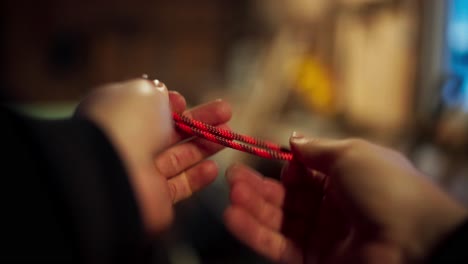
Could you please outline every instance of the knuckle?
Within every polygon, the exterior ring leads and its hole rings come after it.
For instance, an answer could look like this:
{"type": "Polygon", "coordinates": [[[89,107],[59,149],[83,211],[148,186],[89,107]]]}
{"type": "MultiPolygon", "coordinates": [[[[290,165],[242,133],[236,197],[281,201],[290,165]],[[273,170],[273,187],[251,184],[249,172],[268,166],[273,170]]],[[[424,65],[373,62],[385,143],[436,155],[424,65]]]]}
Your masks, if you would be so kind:
{"type": "Polygon", "coordinates": [[[194,146],[190,144],[185,147],[183,153],[181,153],[185,158],[187,161],[194,162],[198,161],[199,157],[198,158],[197,152],[194,146]]]}
{"type": "Polygon", "coordinates": [[[171,170],[171,174],[175,174],[180,171],[182,171],[182,166],[183,166],[182,162],[183,162],[178,153],[179,152],[171,151],[169,155],[169,162],[171,170]]]}
{"type": "Polygon", "coordinates": [[[276,253],[274,257],[276,259],[278,259],[281,250],[283,246],[283,244],[280,238],[268,232],[267,229],[263,228],[258,231],[256,240],[256,244],[260,246],[262,251],[265,253],[271,252],[275,252],[276,253]]]}
{"type": "Polygon", "coordinates": [[[265,248],[270,249],[274,248],[275,241],[274,240],[271,236],[268,235],[265,229],[260,229],[258,233],[257,234],[257,242],[259,245],[263,245],[265,248]]]}
{"type": "Polygon", "coordinates": [[[174,203],[178,200],[176,200],[178,194],[178,190],[176,185],[173,183],[169,182],[168,185],[170,197],[172,202],[174,203]]]}
{"type": "Polygon", "coordinates": [[[189,166],[201,160],[198,153],[194,146],[190,145],[184,145],[171,150],[168,157],[169,161],[168,161],[170,168],[170,173],[175,174],[179,173],[185,170],[189,166]]]}
{"type": "Polygon", "coordinates": [[[191,196],[192,194],[192,190],[188,177],[185,173],[182,173],[174,178],[174,179],[169,181],[169,190],[172,202],[174,204],[178,202],[191,196]]]}
{"type": "Polygon", "coordinates": [[[261,200],[258,203],[256,212],[257,210],[258,217],[261,222],[263,222],[267,223],[271,217],[272,214],[270,208],[268,208],[268,204],[265,201],[261,200]]]}
{"type": "Polygon", "coordinates": [[[264,220],[265,222],[270,228],[275,229],[275,230],[280,228],[281,223],[282,219],[281,218],[281,214],[279,210],[278,209],[271,206],[267,206],[265,207],[264,220]]]}

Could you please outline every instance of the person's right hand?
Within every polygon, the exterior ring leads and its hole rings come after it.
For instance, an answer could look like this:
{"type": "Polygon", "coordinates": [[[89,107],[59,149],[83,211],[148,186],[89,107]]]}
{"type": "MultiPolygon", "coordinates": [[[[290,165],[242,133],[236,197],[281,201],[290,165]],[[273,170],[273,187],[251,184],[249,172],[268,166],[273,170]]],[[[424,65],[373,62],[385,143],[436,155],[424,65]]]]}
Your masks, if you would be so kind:
{"type": "Polygon", "coordinates": [[[218,168],[215,162],[206,159],[224,148],[219,145],[202,139],[192,138],[188,135],[174,129],[171,113],[176,112],[213,125],[227,128],[227,123],[231,117],[231,107],[226,101],[216,100],[187,110],[185,98],[177,92],[169,92],[163,83],[139,78],[120,83],[107,84],[95,90],[84,98],[79,105],[75,114],[75,118],[82,118],[90,120],[103,130],[112,143],[126,168],[141,214],[142,220],[146,230],[149,235],[157,234],[167,229],[174,219],[174,204],[189,197],[194,193],[202,189],[215,180],[218,173],[218,168]]]}
{"type": "Polygon", "coordinates": [[[467,210],[451,199],[411,165],[409,161],[397,152],[360,140],[317,140],[301,137],[293,137],[290,142],[295,159],[284,167],[281,183],[264,177],[242,165],[234,165],[227,173],[231,189],[231,204],[225,212],[225,221],[228,228],[238,238],[259,253],[276,262],[289,263],[402,263],[422,260],[428,255],[431,248],[446,235],[453,230],[467,217],[467,210]]]}

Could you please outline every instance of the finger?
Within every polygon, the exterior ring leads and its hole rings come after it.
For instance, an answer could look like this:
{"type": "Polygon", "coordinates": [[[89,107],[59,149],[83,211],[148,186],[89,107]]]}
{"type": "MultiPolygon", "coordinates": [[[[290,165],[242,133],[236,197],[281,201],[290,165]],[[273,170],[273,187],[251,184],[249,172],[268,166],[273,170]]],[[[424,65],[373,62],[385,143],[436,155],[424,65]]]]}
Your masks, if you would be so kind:
{"type": "Polygon", "coordinates": [[[316,214],[324,196],[325,191],[324,188],[324,178],[323,178],[312,171],[306,168],[301,164],[293,160],[284,167],[281,177],[283,183],[289,191],[286,194],[283,209],[289,214],[297,215],[301,217],[308,217],[312,214],[316,214]]]}
{"type": "Polygon", "coordinates": [[[200,163],[186,171],[168,180],[169,193],[173,202],[174,203],[187,198],[191,196],[193,193],[198,191],[212,182],[213,182],[218,174],[218,167],[214,161],[207,160],[200,163]]]}
{"type": "Polygon", "coordinates": [[[286,192],[284,187],[279,181],[272,179],[266,178],[265,177],[263,181],[262,190],[263,198],[268,202],[276,206],[281,208],[284,205],[285,193],[286,192]]]}
{"type": "Polygon", "coordinates": [[[285,194],[285,189],[278,181],[271,179],[263,177],[261,174],[245,165],[239,164],[233,164],[226,172],[226,177],[228,182],[231,186],[237,182],[245,182],[251,186],[254,190],[259,190],[263,198],[268,202],[277,207],[282,207],[283,205],[285,194]]]}
{"type": "Polygon", "coordinates": [[[260,223],[251,215],[246,211],[239,207],[235,206],[231,206],[226,209],[224,216],[225,222],[228,229],[241,241],[258,253],[276,262],[293,263],[302,263],[302,258],[297,249],[293,246],[292,242],[281,234],[266,227],[260,223]]]}
{"type": "MultiPolygon", "coordinates": [[[[224,147],[218,144],[200,139],[194,139],[194,140],[171,147],[156,157],[155,162],[156,168],[160,174],[166,178],[170,178],[184,171],[188,168],[223,149],[224,147]]],[[[219,127],[227,127],[226,125],[222,125],[219,127]]]]}
{"type": "Polygon", "coordinates": [[[251,215],[260,223],[276,231],[280,230],[282,222],[283,214],[280,208],[273,205],[269,203],[254,189],[250,187],[247,183],[243,182],[239,182],[234,184],[231,190],[230,194],[230,198],[233,205],[237,205],[245,210],[251,215]]]}
{"type": "Polygon", "coordinates": [[[344,154],[347,149],[350,145],[350,140],[313,139],[300,136],[293,137],[290,140],[291,150],[295,158],[309,168],[312,168],[320,171],[326,174],[330,174],[337,162],[339,157],[344,154]]]}
{"type": "MultiPolygon", "coordinates": [[[[202,138],[196,137],[190,141],[196,144],[198,148],[202,149],[206,152],[208,156],[210,156],[225,148],[224,146],[207,140],[202,138]]],[[[221,124],[216,126],[216,127],[221,129],[230,130],[230,129],[229,125],[225,124],[221,124]]]]}
{"type": "Polygon", "coordinates": [[[169,100],[171,105],[171,109],[173,112],[182,113],[186,108],[186,101],[184,97],[179,93],[176,91],[169,91],[169,100]]]}
{"type": "MultiPolygon", "coordinates": [[[[230,105],[226,102],[220,99],[196,107],[192,109],[185,111],[183,114],[189,117],[211,125],[216,126],[225,123],[229,121],[232,115],[232,111],[230,105]]],[[[188,137],[189,135],[182,133],[174,133],[170,143],[174,144],[183,139],[188,137]]]]}
{"type": "Polygon", "coordinates": [[[232,110],[229,104],[225,101],[221,99],[216,100],[200,105],[190,110],[185,112],[184,114],[192,118],[206,123],[215,125],[224,123],[230,120],[232,114],[232,110]]]}
{"type": "Polygon", "coordinates": [[[315,188],[323,189],[327,181],[328,177],[324,174],[316,170],[309,169],[297,160],[292,160],[284,166],[281,175],[281,181],[284,186],[290,187],[296,189],[311,189],[309,188],[317,189],[315,188]]]}

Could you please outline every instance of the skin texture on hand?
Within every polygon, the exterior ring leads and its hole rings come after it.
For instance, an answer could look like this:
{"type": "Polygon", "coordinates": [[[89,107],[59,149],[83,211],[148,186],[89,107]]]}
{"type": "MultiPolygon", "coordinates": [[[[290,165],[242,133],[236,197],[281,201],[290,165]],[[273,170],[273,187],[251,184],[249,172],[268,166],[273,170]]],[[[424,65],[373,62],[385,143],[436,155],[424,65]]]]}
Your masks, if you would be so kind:
{"type": "Polygon", "coordinates": [[[173,204],[187,198],[213,181],[219,173],[216,163],[205,159],[223,149],[219,145],[195,138],[188,140],[188,136],[180,133],[173,128],[171,111],[175,111],[213,125],[227,128],[226,124],[231,117],[231,108],[225,101],[216,100],[186,111],[186,101],[179,93],[170,91],[160,82],[158,87],[151,81],[143,79],[134,79],[127,82],[107,85],[97,89],[83,100],[78,107],[76,115],[93,121],[107,134],[119,153],[127,169],[140,209],[143,221],[149,235],[153,235],[165,230],[172,223],[174,216],[173,204]]]}
{"type": "Polygon", "coordinates": [[[254,171],[242,165],[235,165],[226,173],[231,189],[231,204],[225,212],[225,221],[227,226],[235,236],[259,253],[276,262],[287,263],[409,263],[422,261],[433,246],[467,217],[466,209],[451,199],[419,172],[400,153],[360,140],[317,140],[300,137],[291,138],[291,145],[295,159],[286,165],[283,171],[281,182],[265,178],[254,171]]]}

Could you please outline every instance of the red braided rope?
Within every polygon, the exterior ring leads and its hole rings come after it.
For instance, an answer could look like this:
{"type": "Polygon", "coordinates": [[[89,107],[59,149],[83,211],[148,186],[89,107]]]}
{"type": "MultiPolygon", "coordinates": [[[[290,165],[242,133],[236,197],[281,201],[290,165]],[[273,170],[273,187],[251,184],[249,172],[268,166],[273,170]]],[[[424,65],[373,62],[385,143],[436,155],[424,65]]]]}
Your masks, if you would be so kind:
{"type": "Polygon", "coordinates": [[[275,143],[257,139],[253,137],[236,133],[228,130],[215,127],[179,114],[174,112],[173,114],[173,118],[175,122],[175,126],[179,129],[188,134],[198,136],[221,145],[241,151],[253,154],[257,156],[269,159],[292,160],[292,153],[288,150],[275,143]],[[249,144],[249,145],[236,142],[234,141],[240,141],[249,144]]]}

